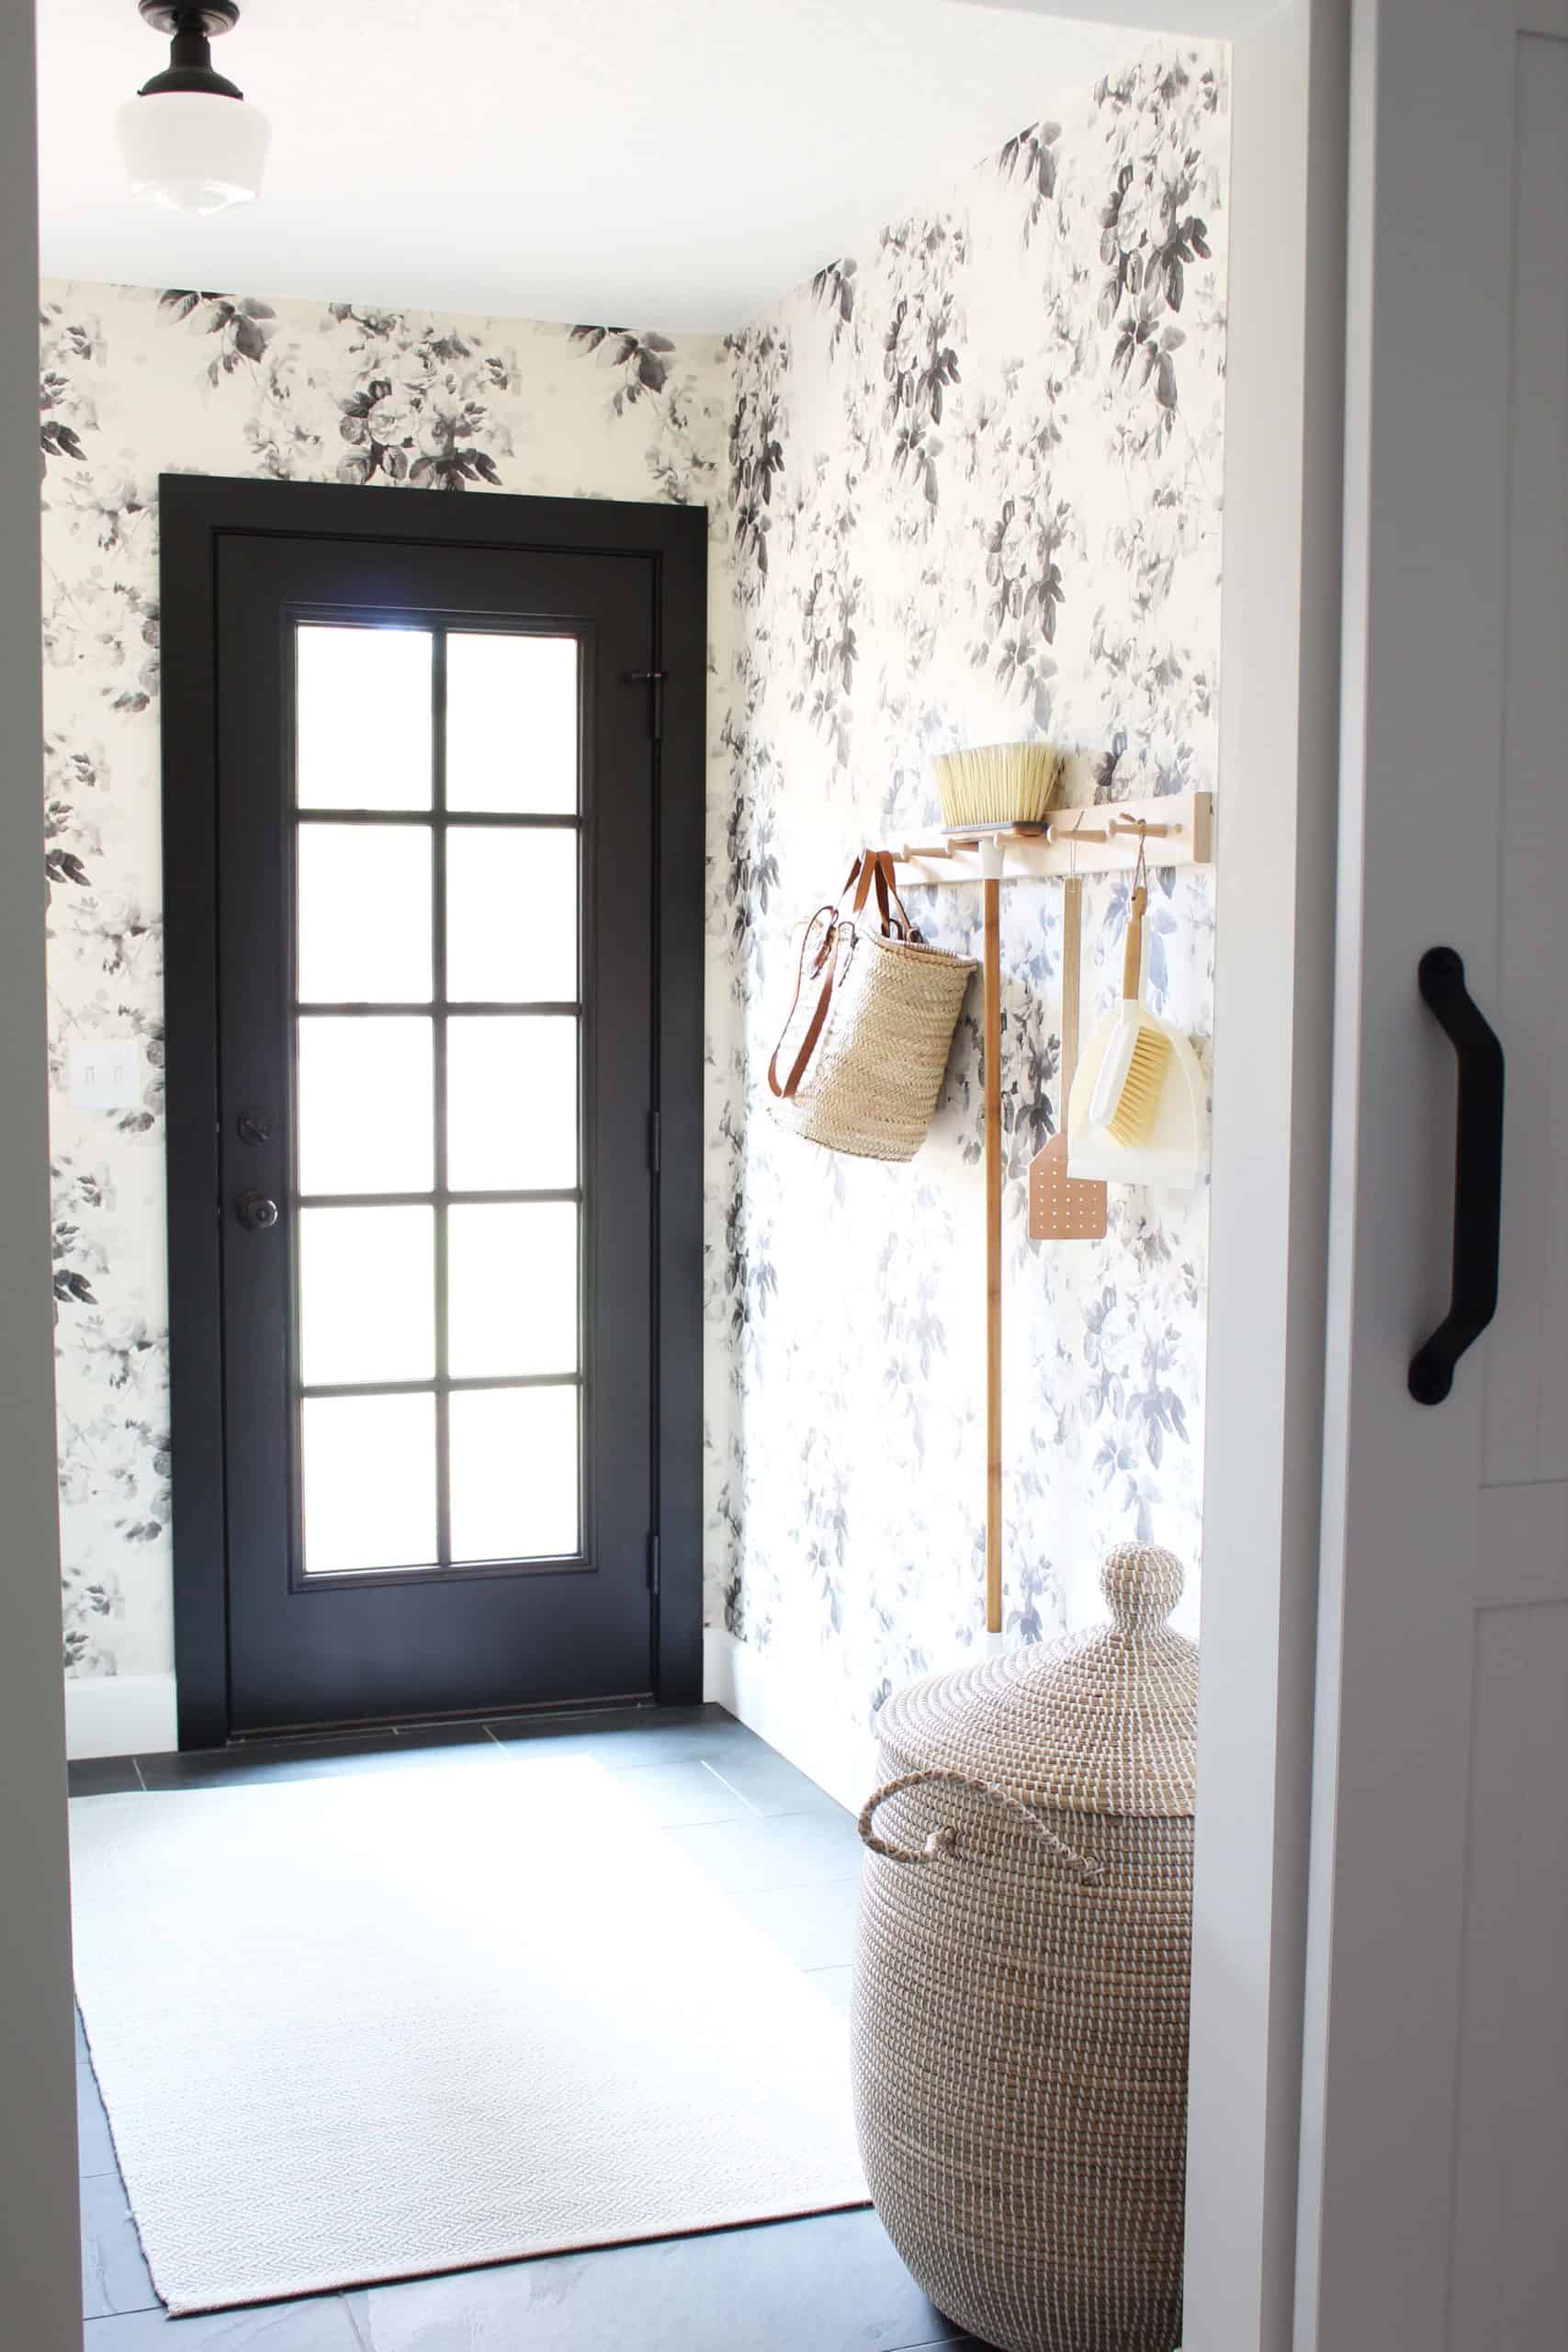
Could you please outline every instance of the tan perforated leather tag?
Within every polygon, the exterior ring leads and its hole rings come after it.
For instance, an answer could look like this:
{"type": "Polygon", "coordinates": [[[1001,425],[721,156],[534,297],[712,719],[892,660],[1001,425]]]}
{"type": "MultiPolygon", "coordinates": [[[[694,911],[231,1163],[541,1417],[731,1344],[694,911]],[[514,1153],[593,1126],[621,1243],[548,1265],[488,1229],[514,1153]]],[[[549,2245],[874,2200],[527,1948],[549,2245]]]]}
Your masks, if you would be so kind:
{"type": "MultiPolygon", "coordinates": [[[[1066,1131],[1052,1137],[1032,1161],[1029,1179],[1029,1235],[1032,1239],[1099,1240],[1107,1233],[1107,1192],[1103,1181],[1073,1179],[1068,1175],[1066,1131]]],[[[1059,1075],[1060,1117],[1065,1130],[1066,1108],[1078,1059],[1082,883],[1075,874],[1064,885],[1062,1058],[1059,1075]]]]}
{"type": "Polygon", "coordinates": [[[1103,1181],[1073,1179],[1067,1173],[1067,1146],[1065,1135],[1053,1136],[1031,1162],[1029,1176],[1029,1232],[1031,1239],[1102,1239],[1107,1233],[1107,1188],[1103,1181]]]}

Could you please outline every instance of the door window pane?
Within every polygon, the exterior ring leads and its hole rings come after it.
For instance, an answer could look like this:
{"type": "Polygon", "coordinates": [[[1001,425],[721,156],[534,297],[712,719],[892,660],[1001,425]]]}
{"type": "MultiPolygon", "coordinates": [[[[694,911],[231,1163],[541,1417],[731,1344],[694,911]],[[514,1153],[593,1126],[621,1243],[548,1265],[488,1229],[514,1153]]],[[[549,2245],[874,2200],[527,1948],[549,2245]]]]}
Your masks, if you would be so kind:
{"type": "Polygon", "coordinates": [[[581,1547],[581,1217],[577,1203],[455,1201],[450,1206],[337,1203],[333,1195],[429,1193],[440,1178],[455,1193],[570,1191],[581,1183],[579,1014],[445,1012],[445,1004],[577,1004],[580,997],[580,650],[574,638],[457,629],[446,636],[443,746],[432,735],[435,636],[423,628],[371,629],[313,624],[297,629],[297,954],[299,1004],[367,1008],[355,1015],[297,1015],[297,1150],[299,1190],[322,1204],[297,1213],[305,1569],[313,1575],[434,1566],[442,1551],[442,1497],[449,1497],[452,1561],[573,1556],[581,1547]],[[435,967],[431,883],[446,860],[446,972],[435,967]],[[427,1383],[413,1396],[321,1396],[312,1390],[427,1383]],[[457,1381],[538,1380],[542,1386],[446,1391],[457,1381]],[[445,806],[463,820],[447,825],[435,806],[436,752],[444,758],[445,806]],[[364,810],[369,822],[315,821],[310,810],[364,810]],[[392,1003],[431,1007],[430,1014],[380,1012],[392,1003]]]}
{"type": "Polygon", "coordinates": [[[305,1399],[302,1408],[304,1556],[307,1574],[434,1565],[437,1556],[434,1397],[429,1393],[411,1396],[305,1399]]]}
{"type": "Polygon", "coordinates": [[[454,632],[447,639],[446,744],[446,804],[462,811],[575,812],[578,806],[578,646],[572,638],[454,632]]]}
{"type": "Polygon", "coordinates": [[[453,1000],[508,1001],[575,1001],[578,995],[578,836],[575,829],[454,827],[447,837],[447,990],[453,1000]]]}
{"type": "Polygon", "coordinates": [[[324,1207],[301,1210],[299,1217],[301,1356],[306,1386],[428,1379],[434,1376],[434,1210],[401,1204],[386,1207],[324,1207]]]}
{"type": "Polygon", "coordinates": [[[455,1562],[546,1557],[574,1554],[580,1549],[579,1404],[575,1387],[457,1392],[450,1400],[452,1547],[455,1562]]]}
{"type": "Polygon", "coordinates": [[[570,1188],[578,1182],[578,1022],[575,1015],[453,1016],[447,1031],[448,1178],[454,1190],[547,1190],[570,1188]]]}
{"type": "Polygon", "coordinates": [[[307,1002],[428,1001],[432,992],[431,834],[424,826],[305,824],[299,827],[298,954],[299,999],[307,1002]]]}
{"type": "Polygon", "coordinates": [[[454,1378],[573,1374],[579,1363],[578,1214],[575,1204],[455,1204],[449,1214],[449,1363],[454,1378]]]}
{"type": "Polygon", "coordinates": [[[299,808],[418,809],[431,807],[433,639],[426,630],[306,625],[297,628],[297,796],[299,808]]]}
{"type": "Polygon", "coordinates": [[[426,1016],[306,1016],[298,1023],[299,1151],[299,1189],[306,1193],[428,1191],[434,1182],[432,1022],[426,1016]]]}

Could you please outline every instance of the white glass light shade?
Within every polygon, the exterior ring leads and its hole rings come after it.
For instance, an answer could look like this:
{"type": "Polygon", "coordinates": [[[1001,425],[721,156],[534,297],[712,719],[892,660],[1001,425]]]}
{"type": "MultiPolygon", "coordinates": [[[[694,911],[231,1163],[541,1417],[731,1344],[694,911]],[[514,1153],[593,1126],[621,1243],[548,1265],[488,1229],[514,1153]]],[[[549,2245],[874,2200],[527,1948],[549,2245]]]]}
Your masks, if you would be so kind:
{"type": "Polygon", "coordinates": [[[257,197],[271,130],[265,116],[248,101],[186,90],[135,96],[121,107],[117,119],[122,153],[133,196],[179,211],[204,215],[257,197]]]}

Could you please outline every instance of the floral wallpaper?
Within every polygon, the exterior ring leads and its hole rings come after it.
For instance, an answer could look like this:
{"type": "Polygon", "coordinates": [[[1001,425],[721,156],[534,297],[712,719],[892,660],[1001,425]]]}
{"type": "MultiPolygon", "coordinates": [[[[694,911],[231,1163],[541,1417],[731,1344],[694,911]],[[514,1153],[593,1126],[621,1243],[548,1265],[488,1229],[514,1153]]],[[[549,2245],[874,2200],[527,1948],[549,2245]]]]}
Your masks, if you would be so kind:
{"type": "MultiPolygon", "coordinates": [[[[162,470],[384,484],[446,493],[504,491],[723,503],[725,355],[714,341],[246,299],[190,290],[50,284],[42,300],[43,594],[55,1254],[66,1668],[76,1675],[168,1673],[173,1668],[170,1520],[178,1491],[168,1440],[162,1042],[156,482],[162,470]],[[141,1105],[121,1114],[73,1111],[67,1086],[72,1040],[113,1035],[141,1039],[146,1086],[141,1105]]],[[[728,596],[715,582],[716,636],[722,639],[728,596]]],[[[724,795],[716,750],[713,802],[724,795]]]]}
{"type": "MultiPolygon", "coordinates": [[[[168,1457],[162,1106],[155,484],[161,470],[703,502],[711,514],[706,1242],[708,1616],[767,1658],[780,1686],[858,1735],[900,1680],[964,1659],[981,1637],[984,1471],[983,1199],[978,1002],[966,1008],[932,1136],[908,1169],[823,1155],[770,1120],[763,1072],[788,1002],[796,922],[837,886],[857,844],[911,837],[937,817],[930,755],[954,743],[1043,734],[1073,749],[1083,797],[1179,791],[1215,784],[1227,124],[1223,48],[1165,44],[1019,135],[932,208],[891,224],[727,342],[157,290],[49,285],[42,319],[47,801],[66,1663],[73,1675],[162,1673],[172,1666],[169,1529],[178,1476],[168,1457]],[[124,1114],[74,1112],[66,1087],[72,1040],[133,1033],[144,1046],[144,1100],[124,1114]]],[[[1015,1640],[1095,1616],[1100,1548],[1129,1532],[1157,1536],[1198,1567],[1207,1202],[1115,1192],[1104,1245],[1036,1246],[1026,1238],[1026,1167],[1059,1117],[1060,891],[1027,885],[1004,891],[1008,1618],[1015,1640]]],[[[1209,1049],[1213,913],[1209,876],[1156,879],[1150,995],[1209,1049]]],[[[1114,994],[1126,886],[1100,881],[1086,891],[1087,1000],[1114,994]]],[[[922,892],[912,911],[936,942],[977,953],[978,894],[922,892]]]]}
{"type": "MultiPolygon", "coordinates": [[[[838,888],[854,844],[917,839],[940,815],[929,759],[949,746],[1041,734],[1074,751],[1075,796],[1103,800],[1215,785],[1228,133],[1223,50],[1165,46],[1015,139],[939,203],[892,224],[737,335],[728,468],[738,636],[727,720],[733,774],[723,852],[709,879],[719,1074],[709,1188],[725,1218],[709,1254],[709,1314],[729,1332],[728,1455],[714,1465],[711,1563],[730,1631],[768,1651],[807,1701],[863,1729],[891,1688],[963,1660],[983,1638],[985,1452],[982,1073],[973,991],[931,1136],[907,1170],[819,1153],[770,1119],[764,1074],[794,982],[796,920],[838,888]]],[[[1191,1569],[1184,1616],[1194,1629],[1201,1510],[1207,1203],[1114,1187],[1104,1244],[1037,1245],[1027,1238],[1027,1165],[1059,1122],[1061,890],[1025,884],[1003,888],[1006,1622],[1011,1640],[1031,1640],[1100,1614],[1095,1576],[1104,1545],[1134,1533],[1171,1545],[1191,1569]]],[[[1156,877],[1149,994],[1208,1051],[1213,1000],[1212,876],[1156,877]]],[[[1117,994],[1126,881],[1085,886],[1086,1005],[1117,994]]],[[[933,943],[978,955],[979,891],[918,893],[910,910],[933,943]]]]}

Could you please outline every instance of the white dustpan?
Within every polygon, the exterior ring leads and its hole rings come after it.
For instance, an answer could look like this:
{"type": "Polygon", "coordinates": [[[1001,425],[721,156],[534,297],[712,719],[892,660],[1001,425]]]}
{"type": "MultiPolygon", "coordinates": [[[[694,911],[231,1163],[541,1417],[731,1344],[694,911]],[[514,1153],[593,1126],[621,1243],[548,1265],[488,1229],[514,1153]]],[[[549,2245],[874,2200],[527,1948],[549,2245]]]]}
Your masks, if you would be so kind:
{"type": "Polygon", "coordinates": [[[1206,1090],[1196,1056],[1186,1035],[1149,1013],[1145,1006],[1143,1017],[1162,1030],[1171,1047],[1152,1132],[1136,1147],[1122,1146],[1107,1130],[1092,1128],[1088,1111],[1096,1079],[1120,1022],[1120,1008],[1114,1009],[1098,1024],[1083,1054],[1069,1098],[1066,1126],[1069,1177],[1187,1191],[1196,1184],[1207,1166],[1206,1090]]]}
{"type": "Polygon", "coordinates": [[[1141,848],[1137,879],[1132,897],[1123,974],[1123,1000],[1100,1022],[1081,1059],[1069,1095],[1066,1125],[1068,1176],[1072,1179],[1130,1183],[1186,1191],[1195,1185],[1206,1166],[1206,1093],[1197,1059],[1186,1035],[1153,1014],[1143,1001],[1144,912],[1146,902],[1141,848]],[[1126,1078],[1132,1036],[1140,1029],[1156,1031],[1169,1044],[1154,1118],[1145,1136],[1135,1142],[1121,1141],[1107,1124],[1126,1078]]]}

